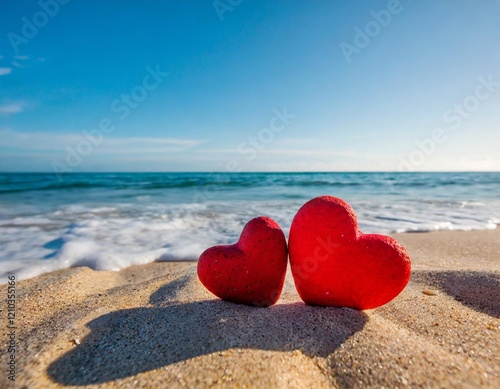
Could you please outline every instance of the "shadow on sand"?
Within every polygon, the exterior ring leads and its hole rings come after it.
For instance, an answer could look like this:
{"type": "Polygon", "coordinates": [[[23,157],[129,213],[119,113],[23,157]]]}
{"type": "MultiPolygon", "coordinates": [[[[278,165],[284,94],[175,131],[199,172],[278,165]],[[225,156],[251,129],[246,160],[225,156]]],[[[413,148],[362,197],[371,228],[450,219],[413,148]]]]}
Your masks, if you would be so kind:
{"type": "Polygon", "coordinates": [[[87,324],[91,332],[76,348],[61,357],[48,367],[48,374],[56,382],[67,385],[83,385],[101,383],[122,378],[215,352],[235,348],[288,351],[299,349],[308,355],[327,356],[352,335],[363,328],[368,316],[362,312],[346,308],[331,308],[313,307],[300,303],[278,305],[267,308],[256,308],[215,300],[186,303],[175,302],[177,291],[189,283],[190,276],[184,276],[166,285],[155,292],[150,299],[154,307],[137,308],[115,311],[93,320],[87,324]]]}
{"type": "Polygon", "coordinates": [[[493,317],[500,318],[500,275],[495,273],[472,271],[420,271],[412,274],[412,279],[418,282],[422,280],[427,280],[437,287],[463,304],[479,312],[485,313],[493,317]]]}

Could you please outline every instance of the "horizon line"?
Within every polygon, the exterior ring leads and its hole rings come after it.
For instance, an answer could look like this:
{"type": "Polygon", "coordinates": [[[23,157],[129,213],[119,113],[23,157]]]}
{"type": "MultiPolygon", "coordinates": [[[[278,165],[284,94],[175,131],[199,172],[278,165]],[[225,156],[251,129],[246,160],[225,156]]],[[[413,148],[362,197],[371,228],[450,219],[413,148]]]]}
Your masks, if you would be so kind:
{"type": "MultiPolygon", "coordinates": [[[[312,174],[347,173],[398,173],[402,174],[425,173],[500,173],[500,170],[426,170],[404,171],[389,170],[371,171],[366,171],[362,170],[356,171],[347,171],[340,170],[336,171],[242,171],[238,172],[218,171],[92,171],[70,172],[65,172],[64,175],[91,174],[312,174]]],[[[0,171],[0,174],[57,174],[56,172],[50,171],[0,171]]]]}

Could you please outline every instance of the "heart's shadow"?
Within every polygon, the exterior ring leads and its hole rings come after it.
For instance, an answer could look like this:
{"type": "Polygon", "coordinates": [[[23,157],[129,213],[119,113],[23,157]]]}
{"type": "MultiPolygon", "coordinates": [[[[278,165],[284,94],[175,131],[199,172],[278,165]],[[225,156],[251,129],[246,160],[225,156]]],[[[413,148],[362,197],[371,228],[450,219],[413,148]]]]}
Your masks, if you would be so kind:
{"type": "MultiPolygon", "coordinates": [[[[92,330],[79,346],[64,355],[50,365],[47,372],[54,381],[67,385],[84,385],[108,382],[190,359],[196,357],[234,348],[289,351],[298,349],[311,356],[327,356],[352,335],[363,328],[368,319],[365,313],[347,308],[313,307],[300,303],[276,305],[268,308],[256,308],[215,300],[161,306],[161,297],[172,297],[171,292],[175,289],[167,285],[151,295],[151,302],[158,306],[114,311],[90,321],[87,326],[92,330]]],[[[173,282],[183,283],[182,279],[173,282]]]]}
{"type": "Polygon", "coordinates": [[[463,304],[479,312],[485,313],[496,318],[500,318],[500,303],[499,299],[500,293],[500,276],[498,273],[477,271],[415,271],[412,275],[412,279],[417,282],[427,282],[450,295],[463,304]]]}

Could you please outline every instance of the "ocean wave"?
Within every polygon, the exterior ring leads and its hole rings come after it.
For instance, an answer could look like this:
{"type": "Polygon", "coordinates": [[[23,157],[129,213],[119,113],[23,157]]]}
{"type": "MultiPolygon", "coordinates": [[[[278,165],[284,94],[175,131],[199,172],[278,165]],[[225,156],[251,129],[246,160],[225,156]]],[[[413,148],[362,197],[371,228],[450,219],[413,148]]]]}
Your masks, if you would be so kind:
{"type": "Polygon", "coordinates": [[[182,189],[202,190],[212,187],[223,189],[233,190],[262,187],[287,190],[291,188],[304,189],[322,188],[324,190],[342,188],[355,190],[359,188],[386,189],[391,192],[404,191],[433,190],[437,191],[454,186],[459,189],[475,188],[486,191],[500,188],[500,173],[416,173],[412,174],[398,173],[142,173],[132,174],[128,173],[118,174],[114,173],[84,174],[75,173],[65,175],[63,180],[59,181],[55,174],[25,174],[21,175],[5,174],[0,174],[0,195],[14,194],[26,192],[88,190],[128,190],[155,191],[159,190],[182,189]]]}
{"type": "Polygon", "coordinates": [[[313,197],[326,194],[341,197],[350,203],[356,212],[361,230],[366,233],[418,232],[444,230],[480,230],[496,228],[500,221],[499,187],[493,184],[500,174],[419,174],[363,173],[239,174],[228,177],[223,174],[76,174],[63,183],[54,182],[51,175],[0,175],[3,191],[0,195],[0,261],[4,274],[13,273],[23,278],[66,267],[83,265],[98,269],[114,270],[134,264],[163,260],[197,259],[203,250],[213,245],[235,242],[246,222],[256,216],[265,215],[277,220],[287,236],[293,217],[304,202],[313,197]],[[460,181],[475,182],[470,185],[450,187],[451,183],[460,181]],[[412,184],[433,180],[426,186],[412,184]],[[22,192],[4,193],[15,188],[22,192]],[[193,201],[202,192],[201,201],[193,201]],[[448,182],[440,187],[438,182],[448,182]]]}
{"type": "MultiPolygon", "coordinates": [[[[177,205],[156,203],[138,206],[133,204],[116,204],[112,207],[83,205],[70,205],[44,215],[19,217],[0,221],[0,261],[5,272],[15,272],[21,278],[30,277],[48,271],[74,266],[87,266],[100,270],[115,270],[132,265],[155,261],[197,259],[201,252],[212,245],[234,243],[238,238],[244,224],[253,217],[267,215],[278,221],[287,236],[293,217],[304,201],[296,198],[285,201],[223,202],[177,205]]],[[[479,207],[459,208],[459,202],[448,204],[448,208],[443,208],[442,204],[428,204],[405,201],[395,204],[373,201],[351,201],[352,205],[357,213],[360,229],[366,233],[421,232],[444,230],[469,230],[494,229],[500,218],[500,208],[493,208],[497,216],[492,217],[492,208],[479,207]]]]}
{"type": "Polygon", "coordinates": [[[34,185],[21,188],[16,187],[10,188],[8,187],[0,188],[0,194],[7,193],[14,193],[44,191],[62,190],[81,189],[102,188],[107,187],[106,185],[93,182],[72,182],[70,183],[56,183],[40,186],[39,187],[40,183],[33,183],[34,185]]]}

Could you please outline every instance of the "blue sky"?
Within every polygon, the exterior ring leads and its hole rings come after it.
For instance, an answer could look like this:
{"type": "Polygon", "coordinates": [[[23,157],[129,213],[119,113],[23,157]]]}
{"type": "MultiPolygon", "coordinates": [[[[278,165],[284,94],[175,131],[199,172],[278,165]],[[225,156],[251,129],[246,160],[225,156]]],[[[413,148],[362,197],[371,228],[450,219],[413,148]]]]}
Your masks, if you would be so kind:
{"type": "Polygon", "coordinates": [[[0,0],[0,171],[324,171],[415,170],[500,170],[500,0],[447,0],[335,1],[304,0],[286,1],[242,0],[190,1],[0,0]]]}

